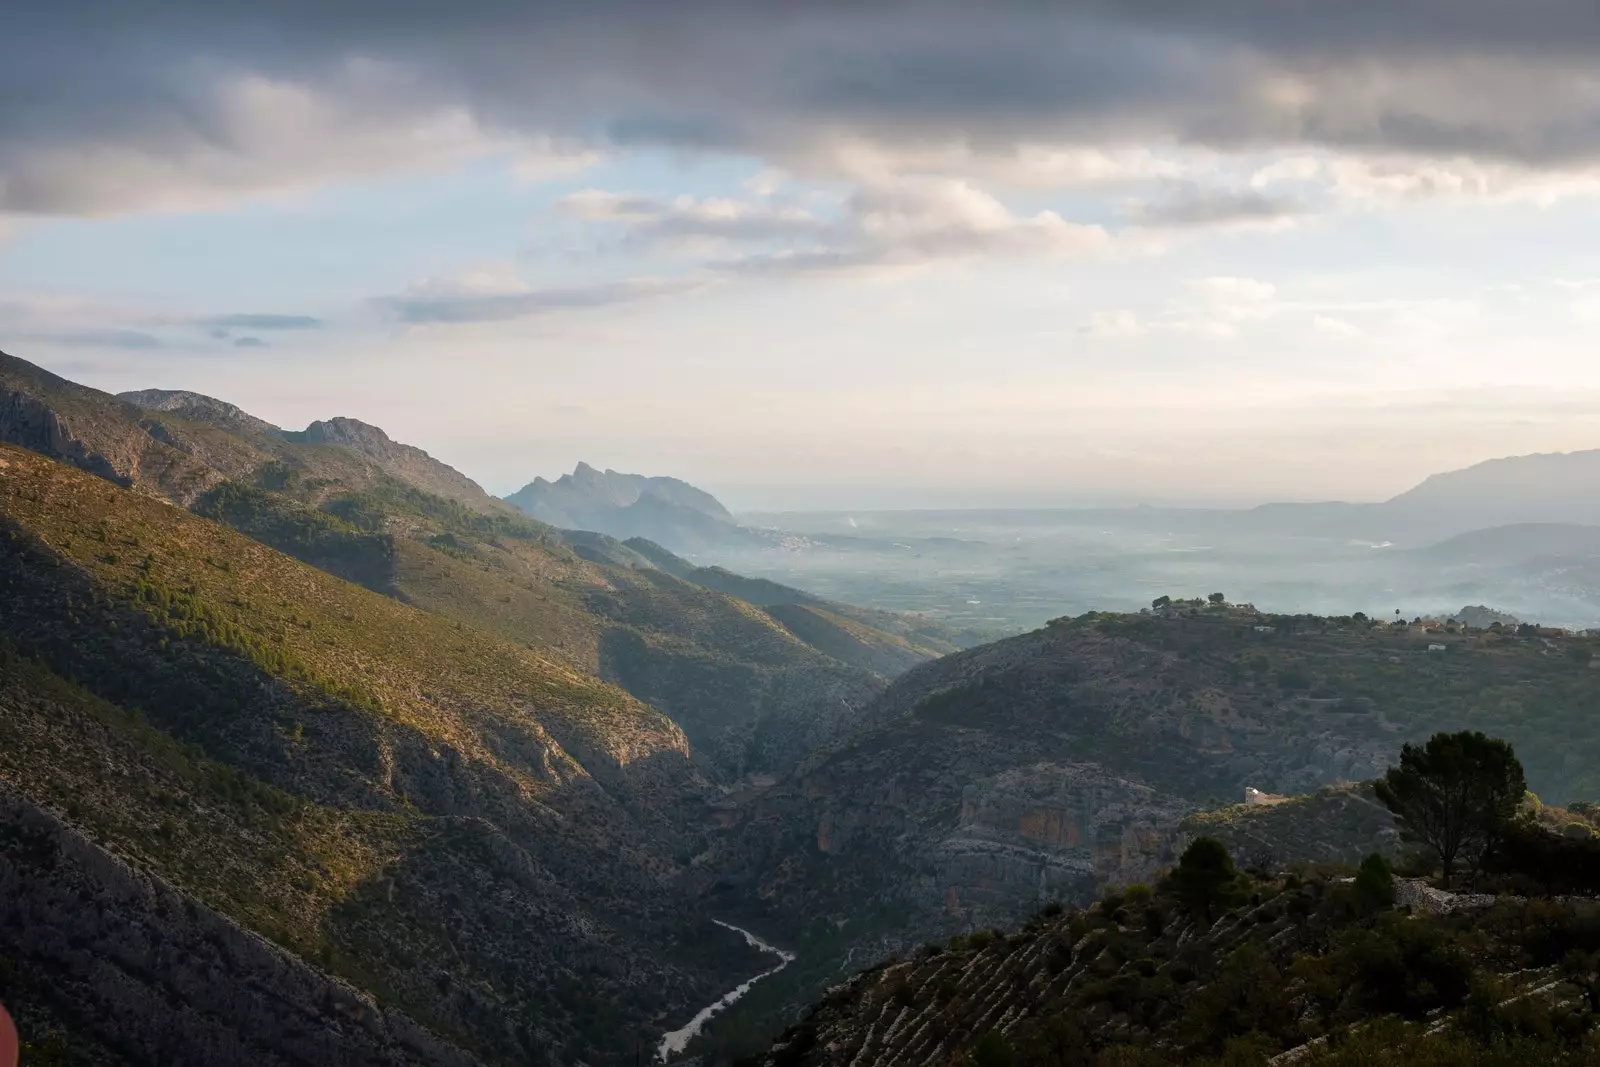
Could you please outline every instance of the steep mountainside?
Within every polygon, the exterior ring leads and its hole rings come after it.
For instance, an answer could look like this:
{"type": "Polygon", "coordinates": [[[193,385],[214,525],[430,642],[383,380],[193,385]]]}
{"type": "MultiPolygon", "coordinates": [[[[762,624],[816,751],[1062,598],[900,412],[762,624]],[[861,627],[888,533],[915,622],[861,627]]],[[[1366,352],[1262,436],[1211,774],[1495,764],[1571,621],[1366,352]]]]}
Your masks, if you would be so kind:
{"type": "MultiPolygon", "coordinates": [[[[1600,728],[1589,712],[1600,697],[1595,638],[1413,632],[1363,620],[1266,616],[1226,608],[1159,615],[1092,615],[944,658],[909,671],[862,715],[862,729],[814,753],[786,779],[742,806],[724,844],[726,879],[711,889],[716,900],[801,957],[740,1010],[746,1019],[785,1011],[785,996],[838,979],[848,966],[967,928],[1010,923],[1050,899],[1085,900],[1106,884],[1141,880],[1173,860],[1199,812],[1243,800],[1248,787],[1284,796],[1379,774],[1403,743],[1445,729],[1475,728],[1512,740],[1527,769],[1530,788],[1554,801],[1600,794],[1600,728]]],[[[1357,795],[1329,794],[1316,804],[1273,807],[1273,818],[1241,817],[1227,835],[1247,854],[1280,861],[1303,853],[1298,830],[1313,830],[1338,846],[1326,858],[1347,858],[1382,835],[1382,814],[1357,795]]]]}
{"type": "Polygon", "coordinates": [[[502,502],[490,496],[472,480],[413,446],[392,441],[382,429],[350,418],[337,417],[324,421],[312,422],[305,431],[283,433],[286,439],[294,443],[314,445],[336,445],[368,458],[391,477],[419,490],[474,509],[491,513],[508,510],[502,502]]]}
{"type": "MultiPolygon", "coordinates": [[[[540,650],[621,685],[675,717],[689,734],[697,761],[721,778],[788,769],[816,742],[837,732],[882,688],[881,677],[944,650],[924,643],[908,649],[898,636],[863,624],[845,641],[830,627],[792,629],[736,598],[661,572],[651,560],[600,533],[559,532],[490,497],[459,473],[364,423],[342,418],[319,422],[302,432],[284,432],[226,402],[192,393],[152,389],[110,398],[5,356],[0,377],[44,422],[68,428],[54,438],[21,435],[46,453],[185,506],[336,575],[540,650]]],[[[702,504],[695,490],[666,479],[651,482],[668,498],[702,504]]]]}
{"type": "Polygon", "coordinates": [[[153,419],[135,405],[63,379],[22,360],[0,353],[0,441],[18,444],[62,460],[128,487],[132,485],[185,505],[229,477],[244,477],[269,457],[252,445],[202,424],[173,419],[153,419]]]}
{"type": "Polygon", "coordinates": [[[459,473],[414,448],[390,441],[382,431],[347,418],[318,423],[299,433],[283,432],[227,403],[191,393],[150,389],[115,397],[60,378],[22,360],[0,353],[0,440],[20,444],[124,485],[188,506],[226,480],[263,485],[318,504],[331,495],[397,483],[487,512],[511,511],[459,473]]]}
{"type": "Polygon", "coordinates": [[[668,477],[649,477],[597,469],[580,462],[572,474],[563,475],[554,482],[538,478],[504,500],[535,519],[563,528],[593,530],[621,539],[644,537],[680,551],[691,551],[711,545],[759,544],[759,536],[736,525],[732,516],[713,496],[681,480],[668,477]]]}
{"type": "MultiPolygon", "coordinates": [[[[198,517],[22,450],[0,448],[0,636],[19,650],[5,658],[0,773],[28,806],[51,810],[127,861],[415,1019],[445,1039],[493,1062],[627,1061],[745,968],[749,951],[697,918],[680,891],[716,795],[694,767],[682,731],[668,718],[613,687],[502,639],[353,586],[198,517]]],[[[66,938],[76,917],[46,904],[71,888],[25,854],[12,860],[57,936],[12,935],[8,951],[65,974],[97,966],[66,938]]],[[[255,982],[255,965],[244,960],[238,980],[255,982]]],[[[159,928],[159,913],[135,921],[159,928]]]]}

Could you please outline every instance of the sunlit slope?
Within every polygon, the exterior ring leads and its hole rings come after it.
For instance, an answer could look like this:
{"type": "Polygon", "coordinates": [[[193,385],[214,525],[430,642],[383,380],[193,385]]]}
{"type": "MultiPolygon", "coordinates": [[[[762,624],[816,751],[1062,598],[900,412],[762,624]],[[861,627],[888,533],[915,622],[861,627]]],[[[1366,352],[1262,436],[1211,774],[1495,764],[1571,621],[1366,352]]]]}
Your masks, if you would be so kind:
{"type": "Polygon", "coordinates": [[[0,772],[40,803],[97,825],[106,844],[437,1027],[520,1063],[536,1046],[609,1049],[650,1035],[720,982],[719,940],[697,941],[698,919],[673,887],[684,858],[697,852],[705,790],[682,733],[666,716],[594,677],[500,638],[347,583],[209,521],[18,448],[0,450],[0,633],[19,650],[7,659],[3,707],[9,755],[0,772]],[[473,1020],[490,1006],[525,1025],[525,1032],[478,1034],[473,1020]]]}

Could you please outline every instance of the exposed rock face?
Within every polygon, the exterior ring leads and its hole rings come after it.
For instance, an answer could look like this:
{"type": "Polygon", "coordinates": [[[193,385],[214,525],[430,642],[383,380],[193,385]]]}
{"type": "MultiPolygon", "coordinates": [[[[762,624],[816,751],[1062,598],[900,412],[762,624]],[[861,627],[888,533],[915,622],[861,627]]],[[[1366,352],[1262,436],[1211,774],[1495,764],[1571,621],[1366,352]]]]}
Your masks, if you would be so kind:
{"type": "Polygon", "coordinates": [[[372,460],[389,475],[425,491],[476,509],[488,511],[503,510],[505,506],[490,496],[474,481],[417,447],[394,441],[380,428],[351,418],[336,417],[328,420],[312,422],[304,431],[283,433],[286,439],[297,443],[334,445],[349,449],[372,460]]]}
{"type": "Polygon", "coordinates": [[[125,486],[138,486],[186,505],[228,475],[189,455],[197,446],[180,435],[159,438],[140,424],[141,410],[104,394],[78,385],[0,352],[0,441],[21,445],[125,486]]]}
{"type": "Polygon", "coordinates": [[[118,1051],[124,1063],[178,1067],[256,1067],[260,1065],[367,1065],[472,1067],[481,1061],[395,1011],[380,1007],[372,997],[318,971],[153,876],[136,871],[0,783],[0,955],[26,967],[34,980],[19,988],[18,1014],[68,1015],[76,1021],[78,1042],[99,1042],[118,1051]]]}
{"type": "Polygon", "coordinates": [[[1170,828],[1186,811],[1184,804],[1137,783],[1111,777],[1094,766],[1041,764],[1006,771],[965,787],[957,824],[933,849],[946,911],[981,926],[1010,919],[1024,902],[1042,904],[1052,899],[1079,899],[1106,881],[1122,880],[1171,860],[1170,828]]]}
{"type": "Polygon", "coordinates": [[[147,389],[118,393],[118,398],[146,410],[169,413],[197,422],[207,423],[228,430],[267,435],[281,435],[279,428],[242,410],[234,404],[198,393],[182,390],[147,389]]]}

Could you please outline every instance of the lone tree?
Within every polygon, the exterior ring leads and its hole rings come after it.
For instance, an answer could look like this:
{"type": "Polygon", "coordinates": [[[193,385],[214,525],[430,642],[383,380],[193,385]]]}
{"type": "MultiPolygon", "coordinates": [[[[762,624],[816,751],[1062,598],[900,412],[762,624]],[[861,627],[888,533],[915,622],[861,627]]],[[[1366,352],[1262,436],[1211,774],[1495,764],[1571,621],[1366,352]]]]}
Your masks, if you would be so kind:
{"type": "Polygon", "coordinates": [[[1395,816],[1403,840],[1425,846],[1436,855],[1441,865],[1444,886],[1448,888],[1458,860],[1464,860],[1476,871],[1499,842],[1527,792],[1523,769],[1510,744],[1471,730],[1452,734],[1437,733],[1423,746],[1404,744],[1398,767],[1391,767],[1376,784],[1377,795],[1395,816]]]}
{"type": "Polygon", "coordinates": [[[1220,592],[1212,592],[1207,598],[1210,604],[1220,606],[1226,603],[1226,597],[1224,593],[1220,592]]]}
{"type": "Polygon", "coordinates": [[[1199,916],[1209,925],[1218,909],[1227,907],[1236,901],[1238,876],[1233,860],[1222,842],[1211,836],[1202,836],[1195,839],[1185,850],[1173,875],[1175,885],[1186,909],[1199,916]]]}

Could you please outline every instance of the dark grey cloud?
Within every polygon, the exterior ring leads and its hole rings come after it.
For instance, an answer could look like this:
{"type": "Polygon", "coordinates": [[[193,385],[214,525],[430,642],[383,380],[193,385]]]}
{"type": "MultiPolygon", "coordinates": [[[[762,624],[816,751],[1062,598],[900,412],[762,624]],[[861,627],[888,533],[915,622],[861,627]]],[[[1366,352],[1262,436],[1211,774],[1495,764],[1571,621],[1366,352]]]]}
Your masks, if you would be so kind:
{"type": "Polygon", "coordinates": [[[707,284],[701,279],[648,279],[579,286],[521,291],[490,291],[452,290],[446,287],[425,286],[406,293],[380,298],[377,303],[386,314],[407,325],[460,324],[506,321],[560,311],[610,306],[694,290],[707,284]]]}
{"type": "Polygon", "coordinates": [[[124,329],[83,329],[39,332],[29,335],[31,340],[41,343],[68,347],[103,348],[113,348],[129,350],[149,350],[163,347],[162,341],[152,334],[140,331],[124,329]]]}
{"type": "Polygon", "coordinates": [[[1272,0],[1129,0],[858,2],[597,0],[586,4],[485,0],[452,3],[284,0],[247,2],[66,0],[0,7],[0,211],[91,213],[242,191],[439,158],[464,147],[445,119],[465,112],[483,138],[556,135],[598,142],[751,153],[795,165],[827,166],[827,143],[848,136],[899,147],[959,140],[998,152],[1020,143],[1148,141],[1232,148],[1292,144],[1489,157],[1542,166],[1592,161],[1600,150],[1600,19],[1591,0],[1363,0],[1309,5],[1272,0]]]}
{"type": "Polygon", "coordinates": [[[241,336],[232,341],[235,348],[263,348],[268,346],[266,341],[253,336],[241,336]]]}
{"type": "Polygon", "coordinates": [[[208,317],[197,320],[197,324],[211,331],[213,336],[226,336],[233,330],[269,331],[288,330],[309,330],[320,329],[324,324],[322,319],[301,315],[266,314],[258,313],[237,313],[208,317]]]}
{"type": "Polygon", "coordinates": [[[1271,195],[1260,190],[1217,188],[1188,184],[1179,187],[1160,200],[1136,203],[1128,213],[1132,221],[1143,226],[1186,228],[1244,223],[1272,222],[1305,214],[1308,207],[1295,198],[1271,195]]]}

